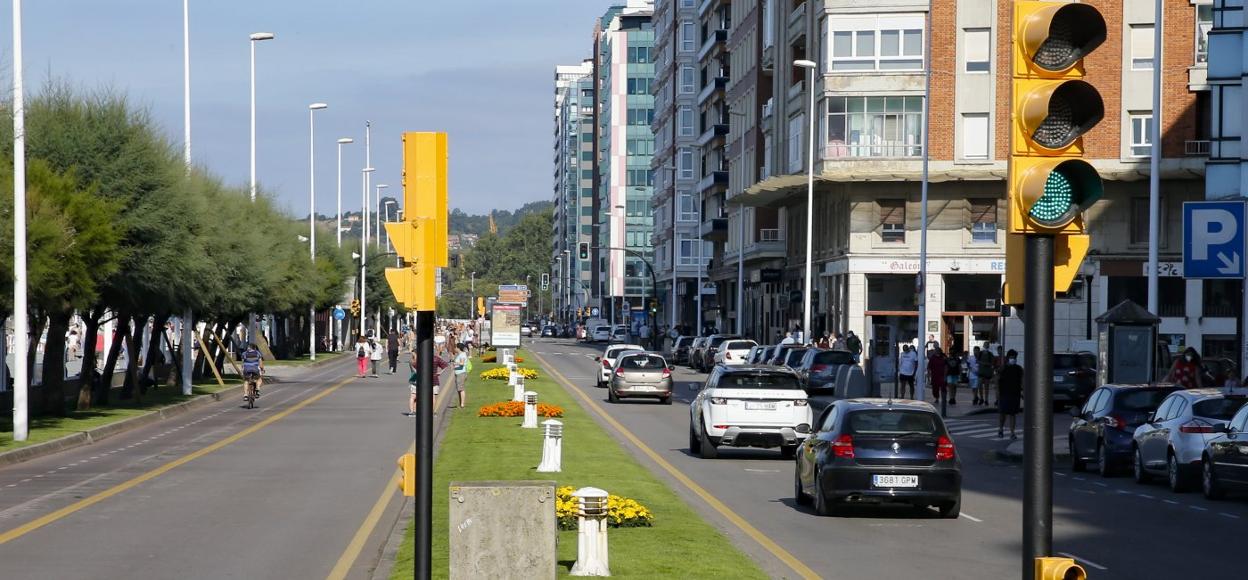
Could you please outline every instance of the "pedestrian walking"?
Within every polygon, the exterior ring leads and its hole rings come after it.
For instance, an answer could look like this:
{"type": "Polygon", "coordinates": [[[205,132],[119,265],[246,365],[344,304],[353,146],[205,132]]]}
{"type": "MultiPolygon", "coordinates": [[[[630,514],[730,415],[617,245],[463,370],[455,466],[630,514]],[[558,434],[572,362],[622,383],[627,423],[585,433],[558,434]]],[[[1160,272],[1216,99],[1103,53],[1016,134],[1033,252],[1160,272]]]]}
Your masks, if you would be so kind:
{"type": "MultiPolygon", "coordinates": [[[[991,384],[996,371],[996,359],[988,349],[980,350],[976,346],[977,356],[976,372],[978,377],[980,396],[980,404],[984,405],[988,405],[991,384]]],[[[998,404],[1000,396],[998,392],[998,404]]]]}
{"type": "Polygon", "coordinates": [[[1201,360],[1200,356],[1193,347],[1189,347],[1184,350],[1183,356],[1176,359],[1166,379],[1184,389],[1203,388],[1203,376],[1201,360]]]}
{"type": "Polygon", "coordinates": [[[938,401],[947,396],[946,390],[948,377],[948,361],[939,347],[938,347],[931,350],[928,357],[927,369],[933,395],[933,400],[938,401]]]}
{"type": "Polygon", "coordinates": [[[978,360],[980,353],[980,347],[975,346],[972,353],[965,356],[964,366],[966,371],[968,383],[973,396],[973,406],[980,405],[980,385],[978,373],[978,360]]]}
{"type": "Polygon", "coordinates": [[[358,371],[358,377],[363,379],[366,375],[368,362],[371,354],[370,347],[368,341],[362,333],[358,338],[355,345],[358,371]]]}
{"type": "Polygon", "coordinates": [[[956,405],[956,389],[961,379],[962,369],[962,358],[955,352],[951,352],[946,361],[947,370],[946,370],[949,401],[949,405],[956,405]]]}
{"type": "Polygon", "coordinates": [[[375,338],[368,339],[369,351],[369,361],[371,364],[371,377],[378,377],[378,367],[380,362],[383,358],[383,351],[375,338]]]}
{"type": "MultiPolygon", "coordinates": [[[[417,351],[413,349],[410,354],[409,361],[410,372],[408,380],[410,392],[409,408],[409,412],[403,414],[411,417],[415,417],[417,413],[418,390],[419,386],[418,365],[418,356],[417,351]]],[[[436,404],[436,398],[439,394],[440,390],[440,374],[448,365],[441,357],[435,354],[432,360],[433,367],[432,382],[433,395],[436,404]]]]}
{"type": "Polygon", "coordinates": [[[853,330],[849,330],[845,340],[847,349],[853,354],[853,359],[856,364],[860,363],[863,350],[863,345],[859,337],[857,337],[853,330]]]}
{"type": "Polygon", "coordinates": [[[999,421],[998,438],[1004,438],[1004,427],[1008,417],[1011,441],[1018,438],[1015,433],[1016,423],[1016,416],[1022,409],[1023,368],[1017,364],[1017,352],[1012,349],[1007,352],[1005,364],[1002,369],[998,381],[998,399],[999,421]]]}
{"type": "Polygon", "coordinates": [[[400,345],[400,341],[398,333],[396,329],[392,328],[387,336],[387,353],[389,365],[389,374],[395,374],[397,370],[400,345]]]}
{"type": "Polygon", "coordinates": [[[467,346],[461,343],[453,347],[452,351],[454,356],[453,363],[453,378],[455,387],[458,394],[459,403],[458,407],[463,408],[466,404],[466,400],[465,385],[468,372],[471,370],[471,362],[467,352],[467,346]]]}
{"type": "Polygon", "coordinates": [[[911,345],[903,345],[903,351],[899,358],[899,392],[894,394],[899,398],[906,399],[914,398],[915,378],[918,366],[918,355],[911,345]]]}

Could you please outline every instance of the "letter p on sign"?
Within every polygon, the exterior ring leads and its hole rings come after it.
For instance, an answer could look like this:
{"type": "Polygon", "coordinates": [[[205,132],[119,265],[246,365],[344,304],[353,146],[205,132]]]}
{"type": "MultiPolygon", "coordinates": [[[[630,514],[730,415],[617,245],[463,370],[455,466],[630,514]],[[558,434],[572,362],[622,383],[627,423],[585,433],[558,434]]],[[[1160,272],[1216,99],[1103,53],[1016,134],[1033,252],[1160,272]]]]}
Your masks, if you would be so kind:
{"type": "Polygon", "coordinates": [[[1237,233],[1237,223],[1234,214],[1224,209],[1198,209],[1192,210],[1192,227],[1195,232],[1200,232],[1204,234],[1192,237],[1192,258],[1196,260],[1209,260],[1209,246],[1220,246],[1226,244],[1234,239],[1237,233]]]}

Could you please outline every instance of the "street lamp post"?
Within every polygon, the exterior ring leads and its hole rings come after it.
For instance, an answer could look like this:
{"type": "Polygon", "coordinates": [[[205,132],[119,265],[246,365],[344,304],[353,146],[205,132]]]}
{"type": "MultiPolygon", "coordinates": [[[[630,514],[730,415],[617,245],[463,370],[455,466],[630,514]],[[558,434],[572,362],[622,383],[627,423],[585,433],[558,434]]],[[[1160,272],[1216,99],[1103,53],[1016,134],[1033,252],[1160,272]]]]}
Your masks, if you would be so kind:
{"type": "Polygon", "coordinates": [[[250,34],[250,164],[250,200],[255,201],[257,191],[256,174],[256,116],[255,93],[255,49],[257,42],[274,39],[276,35],[266,32],[259,32],[250,34]]]}
{"type": "MultiPolygon", "coordinates": [[[[392,199],[390,199],[385,201],[381,206],[385,208],[385,222],[389,222],[393,221],[391,217],[390,209],[389,208],[398,204],[392,199]]],[[[387,231],[386,233],[387,247],[387,252],[393,252],[392,242],[387,231]]],[[[379,233],[384,230],[379,225],[379,233]]]]}
{"type": "Polygon", "coordinates": [[[22,65],[22,33],[21,0],[12,0],[13,53],[13,116],[14,138],[14,332],[15,357],[14,365],[13,436],[15,441],[25,441],[28,437],[28,386],[29,382],[27,362],[29,342],[27,310],[26,197],[25,171],[24,104],[22,65]]]}
{"type": "Polygon", "coordinates": [[[814,164],[814,133],[815,121],[814,114],[816,63],[809,60],[795,60],[794,65],[809,70],[807,91],[809,95],[807,118],[808,118],[807,194],[806,239],[805,249],[806,255],[805,277],[803,299],[804,313],[802,333],[803,342],[810,342],[813,304],[812,296],[813,262],[814,164]]]}
{"type": "Polygon", "coordinates": [[[474,270],[470,275],[470,292],[471,296],[470,301],[469,313],[468,320],[475,320],[477,316],[475,312],[474,312],[476,300],[475,289],[475,277],[476,273],[474,270]]]}
{"type": "Polygon", "coordinates": [[[377,184],[375,187],[375,196],[377,211],[374,217],[375,221],[375,226],[376,238],[374,244],[377,249],[381,249],[381,239],[383,230],[381,224],[381,209],[383,206],[381,199],[381,191],[390,187],[386,184],[377,184]]]}
{"type": "Polygon", "coordinates": [[[342,145],[353,143],[353,139],[349,138],[339,138],[337,142],[337,207],[336,230],[337,246],[341,248],[342,218],[342,145]]]}
{"type": "MultiPolygon", "coordinates": [[[[190,73],[189,16],[189,0],[183,0],[184,66],[184,163],[188,177],[192,168],[191,129],[190,73]]],[[[183,395],[188,396],[192,394],[192,379],[191,375],[193,363],[191,346],[192,342],[193,314],[191,308],[186,307],[183,313],[180,345],[182,370],[181,389],[183,395]]],[[[91,363],[94,369],[94,356],[91,363]]]]}
{"type": "MultiPolygon", "coordinates": [[[[315,132],[314,127],[315,111],[327,108],[327,103],[314,103],[309,106],[309,181],[310,185],[309,202],[309,224],[310,232],[309,237],[310,261],[315,265],[315,219],[316,215],[315,202],[315,132]]],[[[316,361],[315,302],[310,305],[309,320],[309,352],[311,361],[316,361]]]]}
{"type": "Polygon", "coordinates": [[[367,307],[366,302],[366,272],[367,256],[369,210],[368,199],[368,189],[367,185],[370,175],[375,169],[371,167],[366,167],[362,169],[363,192],[364,202],[362,206],[363,235],[361,239],[360,262],[360,335],[366,334],[367,307]]]}

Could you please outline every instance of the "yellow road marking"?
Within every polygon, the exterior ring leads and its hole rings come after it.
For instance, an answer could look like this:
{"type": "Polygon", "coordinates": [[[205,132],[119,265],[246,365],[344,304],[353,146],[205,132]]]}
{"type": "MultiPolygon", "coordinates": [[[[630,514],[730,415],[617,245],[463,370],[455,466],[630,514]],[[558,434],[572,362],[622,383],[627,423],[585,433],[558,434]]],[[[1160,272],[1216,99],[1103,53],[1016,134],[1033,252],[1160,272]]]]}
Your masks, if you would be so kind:
{"type": "Polygon", "coordinates": [[[246,429],[199,450],[184,456],[122,483],[8,531],[0,535],[0,545],[21,537],[30,532],[55,522],[79,511],[133,488],[190,462],[229,445],[262,429],[327,396],[355,378],[350,377],[284,411],[270,417],[246,429]]]}
{"type": "Polygon", "coordinates": [[[747,522],[738,514],[654,451],[620,423],[611,416],[595,401],[574,385],[561,373],[536,352],[530,351],[546,369],[564,385],[565,389],[580,397],[590,408],[634,445],[683,485],[701,498],[711,507],[803,578],[817,579],[821,577],[790,553],[747,522]]]}

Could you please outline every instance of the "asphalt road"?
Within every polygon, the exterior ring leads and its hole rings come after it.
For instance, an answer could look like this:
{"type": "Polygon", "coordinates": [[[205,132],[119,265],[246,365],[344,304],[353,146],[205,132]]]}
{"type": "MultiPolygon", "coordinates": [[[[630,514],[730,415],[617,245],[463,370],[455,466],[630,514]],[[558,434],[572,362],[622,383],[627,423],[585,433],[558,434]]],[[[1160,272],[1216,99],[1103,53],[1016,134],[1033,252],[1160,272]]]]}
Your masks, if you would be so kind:
{"type": "Polygon", "coordinates": [[[386,495],[385,510],[347,576],[361,579],[377,561],[382,545],[407,503],[395,490],[396,458],[412,446],[415,420],[401,414],[407,407],[406,373],[363,379],[354,378],[354,360],[342,360],[314,369],[276,371],[280,381],[265,387],[256,409],[242,408],[240,396],[88,446],[0,470],[0,579],[236,578],[259,579],[325,578],[340,560],[373,507],[386,495]]]}
{"type": "MultiPolygon", "coordinates": [[[[592,358],[602,346],[579,345],[569,340],[537,340],[526,345],[601,406],[628,431],[772,541],[824,578],[853,579],[1019,578],[1021,573],[1022,466],[996,459],[994,451],[1010,442],[996,438],[996,416],[966,416],[948,421],[964,465],[962,517],[956,520],[940,520],[933,511],[921,512],[908,508],[861,508],[844,517],[822,518],[793,502],[793,462],[780,459],[778,450],[723,449],[718,460],[703,460],[687,450],[688,404],[695,392],[688,385],[701,383],[706,376],[681,368],[676,373],[678,386],[672,407],[646,401],[608,404],[605,391],[594,386],[597,365],[592,358]]],[[[1104,480],[1094,474],[1074,474],[1062,463],[1054,473],[1054,551],[1081,560],[1092,579],[1178,578],[1197,570],[1204,578],[1242,576],[1242,561],[1218,545],[1237,541],[1248,522],[1248,501],[1242,498],[1211,502],[1196,493],[1174,494],[1160,485],[1136,485],[1128,476],[1104,480]]],[[[621,437],[622,442],[778,579],[798,577],[795,571],[621,437]]],[[[1055,434],[1063,440],[1069,417],[1055,416],[1055,434]]]]}

